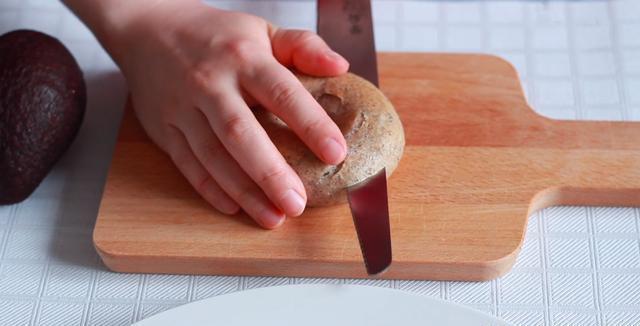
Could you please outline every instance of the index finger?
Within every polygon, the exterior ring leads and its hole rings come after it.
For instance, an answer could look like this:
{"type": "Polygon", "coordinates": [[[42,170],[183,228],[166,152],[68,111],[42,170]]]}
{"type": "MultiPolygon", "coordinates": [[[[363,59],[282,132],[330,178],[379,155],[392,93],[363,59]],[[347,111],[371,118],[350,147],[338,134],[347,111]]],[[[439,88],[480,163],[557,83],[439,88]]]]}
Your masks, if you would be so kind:
{"type": "Polygon", "coordinates": [[[274,59],[268,60],[246,75],[241,77],[241,83],[245,89],[265,107],[285,122],[295,133],[320,159],[329,164],[338,164],[344,160],[347,150],[346,142],[340,130],[326,112],[295,76],[295,75],[274,59]]]}

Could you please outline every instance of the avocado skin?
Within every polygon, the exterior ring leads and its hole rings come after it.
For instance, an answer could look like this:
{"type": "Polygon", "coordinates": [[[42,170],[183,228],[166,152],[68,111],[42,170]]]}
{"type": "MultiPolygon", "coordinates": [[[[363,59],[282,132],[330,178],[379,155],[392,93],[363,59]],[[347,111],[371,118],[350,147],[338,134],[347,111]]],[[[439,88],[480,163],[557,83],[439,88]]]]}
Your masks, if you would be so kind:
{"type": "Polygon", "coordinates": [[[56,39],[43,33],[27,30],[16,30],[0,36],[0,206],[21,202],[33,192],[68,148],[75,137],[82,122],[86,105],[86,88],[82,72],[72,55],[63,44],[56,39]]]}

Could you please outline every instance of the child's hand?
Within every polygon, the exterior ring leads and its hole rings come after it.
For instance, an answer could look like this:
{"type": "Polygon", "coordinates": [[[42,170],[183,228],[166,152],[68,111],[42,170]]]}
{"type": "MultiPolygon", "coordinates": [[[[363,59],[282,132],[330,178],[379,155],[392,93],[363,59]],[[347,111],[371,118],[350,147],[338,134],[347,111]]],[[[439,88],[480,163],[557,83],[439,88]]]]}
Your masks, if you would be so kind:
{"type": "Polygon", "coordinates": [[[108,49],[125,74],[137,114],[146,132],[164,150],[200,195],[220,211],[232,215],[241,208],[265,228],[277,228],[289,216],[299,216],[305,207],[306,193],[300,179],[283,158],[249,109],[249,105],[259,103],[282,119],[321,160],[329,164],[339,164],[346,156],[346,143],[339,129],[287,68],[291,67],[310,75],[329,76],[345,73],[349,67],[347,61],[336,54],[313,32],[277,29],[262,19],[251,15],[214,9],[196,1],[157,1],[156,5],[147,7],[115,35],[109,35],[108,49]]]}

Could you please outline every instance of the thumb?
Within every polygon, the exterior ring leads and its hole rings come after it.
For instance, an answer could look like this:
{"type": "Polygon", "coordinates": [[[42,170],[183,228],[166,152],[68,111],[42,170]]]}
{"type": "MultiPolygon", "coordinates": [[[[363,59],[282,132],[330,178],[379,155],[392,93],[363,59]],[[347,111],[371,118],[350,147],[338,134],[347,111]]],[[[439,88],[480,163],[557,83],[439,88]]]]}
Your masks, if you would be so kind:
{"type": "Polygon", "coordinates": [[[271,34],[271,40],[274,57],[283,65],[289,67],[295,67],[298,71],[315,76],[333,76],[342,74],[348,72],[349,64],[342,56],[331,50],[327,44],[316,34],[309,31],[299,30],[276,29],[271,34]]]}

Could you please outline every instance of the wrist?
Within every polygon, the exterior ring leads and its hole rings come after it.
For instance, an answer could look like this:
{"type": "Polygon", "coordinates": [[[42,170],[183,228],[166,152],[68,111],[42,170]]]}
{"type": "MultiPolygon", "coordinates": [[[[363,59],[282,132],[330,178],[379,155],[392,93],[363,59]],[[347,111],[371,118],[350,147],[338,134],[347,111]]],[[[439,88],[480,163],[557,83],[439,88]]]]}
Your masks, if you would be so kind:
{"type": "Polygon", "coordinates": [[[84,22],[115,61],[121,65],[130,44],[134,44],[143,37],[144,29],[139,27],[153,20],[166,21],[164,17],[168,17],[179,8],[184,8],[201,2],[197,0],[146,0],[142,1],[120,0],[99,0],[95,1],[77,0],[62,0],[66,5],[84,22]]]}

